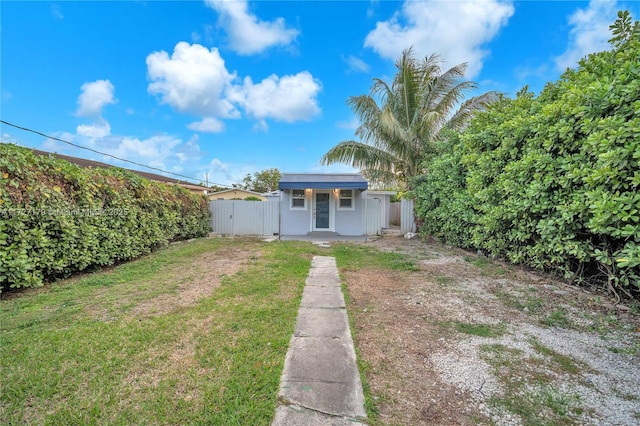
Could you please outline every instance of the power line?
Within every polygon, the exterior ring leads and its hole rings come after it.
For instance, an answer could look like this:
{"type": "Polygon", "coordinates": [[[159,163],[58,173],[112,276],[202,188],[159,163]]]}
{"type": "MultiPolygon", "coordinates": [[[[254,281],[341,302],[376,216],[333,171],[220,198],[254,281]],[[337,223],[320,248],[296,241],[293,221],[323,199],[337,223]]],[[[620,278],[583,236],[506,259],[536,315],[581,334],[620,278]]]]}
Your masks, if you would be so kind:
{"type": "MultiPolygon", "coordinates": [[[[0,123],[25,131],[33,133],[43,137],[65,143],[78,148],[83,149],[102,155],[121,161],[139,166],[158,171],[168,174],[188,179],[190,180],[202,182],[202,179],[195,178],[175,173],[158,168],[122,158],[90,148],[79,145],[56,137],[51,136],[35,130],[16,125],[12,123],[0,119],[0,123]]],[[[221,187],[231,187],[228,185],[224,185],[213,182],[211,184],[221,187]]]]}

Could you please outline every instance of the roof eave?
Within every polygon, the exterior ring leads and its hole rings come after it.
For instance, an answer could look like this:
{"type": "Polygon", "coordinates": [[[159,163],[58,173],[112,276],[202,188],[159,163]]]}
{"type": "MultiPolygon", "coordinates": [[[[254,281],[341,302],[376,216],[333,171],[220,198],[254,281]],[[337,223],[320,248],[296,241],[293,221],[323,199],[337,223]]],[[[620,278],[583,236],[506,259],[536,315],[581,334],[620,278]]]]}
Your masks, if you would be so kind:
{"type": "Polygon", "coordinates": [[[279,182],[279,190],[296,189],[351,189],[368,190],[368,182],[364,181],[364,182],[353,181],[349,182],[312,182],[310,181],[306,182],[303,181],[299,182],[279,182]]]}

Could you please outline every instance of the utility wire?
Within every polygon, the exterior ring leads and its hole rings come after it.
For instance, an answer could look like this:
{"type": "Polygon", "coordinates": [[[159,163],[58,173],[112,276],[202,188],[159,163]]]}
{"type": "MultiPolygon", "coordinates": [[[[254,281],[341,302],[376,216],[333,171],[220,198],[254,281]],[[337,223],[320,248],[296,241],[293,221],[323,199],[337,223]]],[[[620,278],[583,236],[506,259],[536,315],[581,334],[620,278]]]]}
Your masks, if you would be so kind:
{"type": "MultiPolygon", "coordinates": [[[[125,159],[90,148],[79,145],[56,137],[51,136],[29,128],[22,127],[0,119],[0,123],[25,131],[33,133],[44,137],[50,139],[65,143],[78,148],[83,149],[121,161],[129,163],[168,174],[196,181],[202,182],[202,180],[168,171],[158,168],[133,161],[125,159]]],[[[223,185],[212,182],[213,185],[220,187],[231,187],[228,185],[223,185]]]]}

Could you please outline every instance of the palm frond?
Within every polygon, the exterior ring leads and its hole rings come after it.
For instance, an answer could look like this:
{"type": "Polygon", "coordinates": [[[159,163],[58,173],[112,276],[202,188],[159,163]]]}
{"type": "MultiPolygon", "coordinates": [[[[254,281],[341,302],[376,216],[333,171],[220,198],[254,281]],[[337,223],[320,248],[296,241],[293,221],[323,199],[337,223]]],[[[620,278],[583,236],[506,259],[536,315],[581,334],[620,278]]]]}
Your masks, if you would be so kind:
{"type": "Polygon", "coordinates": [[[361,142],[351,140],[349,141],[344,141],[335,146],[326,153],[321,159],[321,164],[326,165],[337,163],[341,163],[348,164],[355,168],[365,169],[370,168],[382,170],[393,170],[394,163],[401,163],[401,161],[385,151],[378,148],[361,142]]]}
{"type": "Polygon", "coordinates": [[[477,112],[485,109],[490,105],[498,100],[499,100],[501,94],[495,91],[491,91],[469,99],[462,104],[455,113],[448,121],[446,127],[453,130],[462,130],[466,127],[470,120],[477,112]]]}
{"type": "Polygon", "coordinates": [[[362,169],[361,172],[363,175],[369,182],[370,187],[375,188],[384,188],[402,186],[402,175],[396,172],[390,171],[382,171],[374,169],[362,169]]]}
{"type": "Polygon", "coordinates": [[[406,49],[396,62],[397,71],[390,84],[376,77],[372,84],[369,94],[351,97],[347,102],[361,123],[355,134],[361,141],[343,141],[334,147],[322,157],[322,164],[344,163],[360,169],[372,181],[399,185],[424,172],[420,167],[426,155],[431,155],[444,134],[443,130],[457,130],[465,127],[475,112],[485,108],[497,98],[497,94],[492,92],[464,101],[466,94],[477,87],[476,83],[463,80],[468,64],[462,63],[443,71],[441,58],[434,54],[418,60],[413,54],[413,49],[406,49]]]}

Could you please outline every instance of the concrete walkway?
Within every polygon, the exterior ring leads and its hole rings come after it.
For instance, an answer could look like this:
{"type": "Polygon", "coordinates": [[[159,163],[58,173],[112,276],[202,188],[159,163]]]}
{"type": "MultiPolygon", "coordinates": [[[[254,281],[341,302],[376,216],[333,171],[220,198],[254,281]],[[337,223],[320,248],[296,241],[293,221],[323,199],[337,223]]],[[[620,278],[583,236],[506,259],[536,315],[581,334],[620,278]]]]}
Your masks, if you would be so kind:
{"type": "Polygon", "coordinates": [[[322,232],[314,231],[316,232],[311,232],[305,235],[282,235],[278,238],[283,241],[293,240],[298,241],[324,241],[361,242],[366,242],[377,238],[374,236],[358,235],[360,236],[350,236],[340,235],[334,232],[322,232]]]}
{"type": "Polygon", "coordinates": [[[314,256],[305,287],[295,329],[286,357],[280,384],[279,403],[272,426],[350,425],[365,424],[366,417],[363,392],[357,365],[355,352],[349,326],[335,258],[324,256],[314,256]]]}

